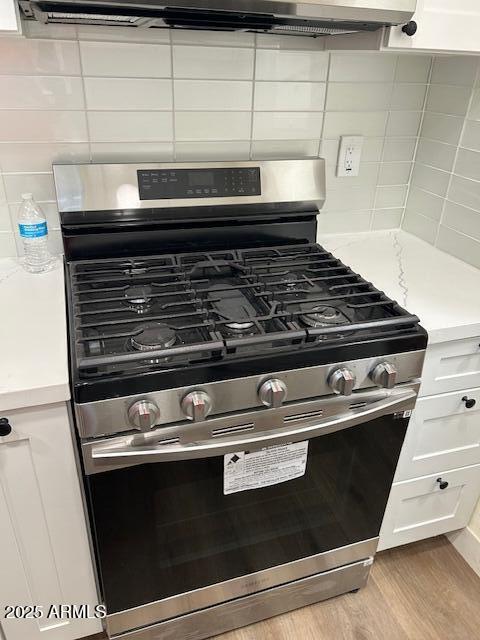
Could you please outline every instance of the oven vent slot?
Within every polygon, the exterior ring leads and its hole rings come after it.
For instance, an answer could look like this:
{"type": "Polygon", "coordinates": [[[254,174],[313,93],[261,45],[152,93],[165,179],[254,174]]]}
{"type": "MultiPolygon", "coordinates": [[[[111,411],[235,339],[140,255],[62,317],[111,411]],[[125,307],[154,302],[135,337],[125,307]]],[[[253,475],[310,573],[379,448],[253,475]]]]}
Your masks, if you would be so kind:
{"type": "Polygon", "coordinates": [[[166,438],[158,440],[157,440],[155,444],[158,445],[163,446],[168,445],[179,444],[180,441],[178,437],[169,437],[171,438],[166,438]]]}
{"type": "Polygon", "coordinates": [[[323,416],[323,410],[319,409],[321,410],[317,410],[309,412],[287,416],[284,417],[284,422],[287,423],[299,420],[309,419],[310,418],[318,418],[323,416]]]}
{"type": "Polygon", "coordinates": [[[228,435],[254,430],[254,423],[247,423],[247,424],[232,426],[234,427],[228,427],[216,429],[212,430],[212,438],[218,437],[222,437],[228,435]]]}
{"type": "Polygon", "coordinates": [[[352,403],[349,407],[349,410],[363,408],[367,406],[367,402],[363,401],[363,402],[352,403]]]}

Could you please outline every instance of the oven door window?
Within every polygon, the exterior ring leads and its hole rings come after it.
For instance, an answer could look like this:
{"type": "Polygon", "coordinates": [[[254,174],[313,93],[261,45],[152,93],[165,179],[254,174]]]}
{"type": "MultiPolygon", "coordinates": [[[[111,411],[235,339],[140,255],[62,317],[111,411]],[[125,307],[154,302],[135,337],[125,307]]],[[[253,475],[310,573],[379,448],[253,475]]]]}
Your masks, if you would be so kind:
{"type": "Polygon", "coordinates": [[[283,483],[257,489],[224,495],[223,488],[224,456],[211,458],[142,465],[91,475],[87,479],[101,581],[109,613],[113,613],[327,551],[378,536],[382,519],[408,420],[397,416],[385,416],[358,426],[310,440],[305,475],[283,483]]]}

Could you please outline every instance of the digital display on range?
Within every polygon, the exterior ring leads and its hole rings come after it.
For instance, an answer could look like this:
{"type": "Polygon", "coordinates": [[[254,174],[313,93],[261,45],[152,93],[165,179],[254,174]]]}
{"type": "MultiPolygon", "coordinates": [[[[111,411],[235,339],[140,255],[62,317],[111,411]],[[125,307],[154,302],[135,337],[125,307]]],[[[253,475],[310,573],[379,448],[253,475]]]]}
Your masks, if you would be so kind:
{"type": "Polygon", "coordinates": [[[236,167],[234,168],[187,169],[147,169],[137,170],[139,194],[141,200],[201,198],[250,196],[261,195],[260,167],[236,167]]]}

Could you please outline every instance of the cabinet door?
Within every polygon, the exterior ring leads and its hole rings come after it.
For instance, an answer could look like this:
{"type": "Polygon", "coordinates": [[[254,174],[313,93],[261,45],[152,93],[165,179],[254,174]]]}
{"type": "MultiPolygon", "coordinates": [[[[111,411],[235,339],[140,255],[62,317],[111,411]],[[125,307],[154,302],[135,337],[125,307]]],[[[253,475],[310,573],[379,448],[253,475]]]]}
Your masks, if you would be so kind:
{"type": "Polygon", "coordinates": [[[422,375],[422,382],[420,390],[420,396],[426,396],[471,388],[480,387],[480,337],[477,337],[428,345],[422,375]]]}
{"type": "Polygon", "coordinates": [[[20,32],[20,22],[17,5],[15,0],[0,0],[0,34],[5,35],[9,33],[15,34],[20,32]]]}
{"type": "Polygon", "coordinates": [[[449,532],[467,526],[480,493],[480,465],[467,467],[438,473],[417,479],[393,484],[389,498],[380,533],[379,550],[385,549],[449,532]],[[449,484],[442,490],[438,478],[449,484]]]}
{"type": "Polygon", "coordinates": [[[417,21],[418,28],[416,34],[411,37],[402,32],[401,27],[393,27],[387,30],[386,41],[386,48],[418,50],[422,51],[459,52],[478,53],[480,49],[480,3],[476,0],[418,0],[417,10],[412,20],[417,21]]]}
{"type": "MultiPolygon", "coordinates": [[[[56,404],[32,409],[12,411],[6,415],[12,427],[11,434],[0,439],[0,562],[2,577],[0,581],[0,605],[40,605],[46,613],[51,604],[88,604],[92,609],[98,602],[82,501],[66,405],[56,404]]],[[[5,619],[1,610],[2,627],[7,640],[35,640],[39,639],[70,640],[101,631],[101,622],[96,619],[48,619],[44,617],[34,620],[5,619]]]]}
{"type": "Polygon", "coordinates": [[[417,402],[411,418],[395,476],[395,482],[427,475],[435,473],[439,469],[447,470],[480,463],[480,388],[420,398],[417,402]],[[469,402],[465,402],[461,398],[468,398],[469,402]]]}

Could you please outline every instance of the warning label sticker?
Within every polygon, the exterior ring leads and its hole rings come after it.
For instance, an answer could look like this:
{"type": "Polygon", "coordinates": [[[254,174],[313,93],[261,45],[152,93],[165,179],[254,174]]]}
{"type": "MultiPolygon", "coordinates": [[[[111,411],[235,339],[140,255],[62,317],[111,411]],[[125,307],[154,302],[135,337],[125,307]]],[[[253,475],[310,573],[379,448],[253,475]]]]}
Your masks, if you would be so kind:
{"type": "Polygon", "coordinates": [[[269,486],[300,477],[305,474],[308,451],[308,440],[296,443],[269,447],[258,451],[230,453],[224,456],[224,495],[247,490],[269,486]]]}

